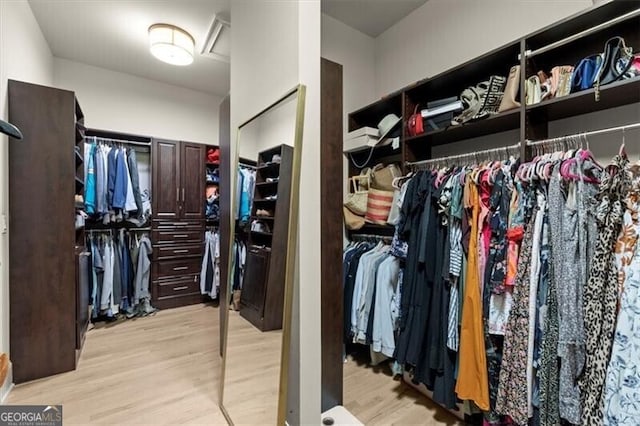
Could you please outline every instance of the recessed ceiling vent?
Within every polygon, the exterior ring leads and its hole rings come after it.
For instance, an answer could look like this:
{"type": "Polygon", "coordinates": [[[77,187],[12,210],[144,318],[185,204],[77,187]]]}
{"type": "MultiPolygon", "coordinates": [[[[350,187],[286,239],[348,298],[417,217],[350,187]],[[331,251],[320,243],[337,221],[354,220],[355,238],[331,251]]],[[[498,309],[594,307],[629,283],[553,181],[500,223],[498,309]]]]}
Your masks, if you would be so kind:
{"type": "Polygon", "coordinates": [[[204,56],[212,59],[229,63],[230,61],[230,23],[228,19],[224,19],[220,14],[216,14],[213,20],[206,37],[201,54],[204,56]]]}

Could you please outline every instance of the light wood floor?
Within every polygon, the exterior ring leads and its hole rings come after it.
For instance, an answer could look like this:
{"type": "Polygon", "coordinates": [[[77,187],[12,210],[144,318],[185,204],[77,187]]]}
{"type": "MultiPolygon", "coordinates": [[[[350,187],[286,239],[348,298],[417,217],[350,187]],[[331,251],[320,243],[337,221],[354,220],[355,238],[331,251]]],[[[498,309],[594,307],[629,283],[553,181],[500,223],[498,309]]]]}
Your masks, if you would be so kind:
{"type": "Polygon", "coordinates": [[[278,330],[263,333],[234,311],[230,311],[227,361],[225,369],[224,405],[234,423],[240,425],[263,424],[276,424],[278,412],[278,393],[279,387],[282,338],[282,332],[278,330]]]}
{"type": "Polygon", "coordinates": [[[344,406],[365,425],[421,425],[425,426],[440,425],[465,425],[454,416],[405,383],[398,380],[393,379],[390,367],[386,364],[373,367],[368,365],[362,360],[349,357],[344,366],[344,386],[343,390],[344,406]]]}
{"type": "MultiPolygon", "coordinates": [[[[89,331],[77,370],[18,386],[10,393],[7,404],[63,404],[64,424],[96,425],[101,424],[142,425],[179,424],[200,425],[222,425],[227,424],[217,405],[220,374],[218,308],[207,305],[196,305],[188,307],[161,311],[154,316],[127,321],[89,331]]],[[[441,424],[456,425],[456,419],[408,386],[391,378],[387,367],[372,368],[351,360],[344,365],[345,406],[366,425],[437,425],[441,424]]],[[[247,334],[246,323],[231,321],[235,324],[247,334]]]]}
{"type": "Polygon", "coordinates": [[[154,316],[130,320],[89,331],[77,370],[15,387],[7,402],[11,404],[63,404],[64,424],[118,424],[125,425],[194,424],[227,425],[217,404],[220,367],[218,332],[218,309],[207,305],[196,305],[188,307],[161,311],[154,316]]]}

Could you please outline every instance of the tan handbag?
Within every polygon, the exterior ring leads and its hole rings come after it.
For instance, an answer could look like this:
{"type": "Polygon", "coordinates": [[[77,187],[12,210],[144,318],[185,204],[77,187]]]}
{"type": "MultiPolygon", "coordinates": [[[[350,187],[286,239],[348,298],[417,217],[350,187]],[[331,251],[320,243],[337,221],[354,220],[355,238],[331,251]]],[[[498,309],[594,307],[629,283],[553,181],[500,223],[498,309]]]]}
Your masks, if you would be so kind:
{"type": "Polygon", "coordinates": [[[394,191],[393,181],[396,177],[400,177],[402,175],[400,169],[397,164],[390,164],[385,167],[383,164],[377,164],[371,172],[371,181],[370,188],[386,191],[394,191]]]}
{"type": "Polygon", "coordinates": [[[365,224],[365,217],[357,215],[352,212],[347,208],[343,206],[343,211],[345,226],[350,230],[357,230],[362,228],[365,224]]]}
{"type": "Polygon", "coordinates": [[[357,215],[363,216],[366,214],[368,189],[370,184],[370,178],[368,172],[365,172],[368,174],[355,176],[351,177],[350,180],[352,187],[352,192],[348,194],[344,206],[357,215]]]}
{"type": "Polygon", "coordinates": [[[520,65],[516,65],[511,67],[510,71],[504,92],[504,95],[500,104],[498,111],[499,113],[505,111],[520,107],[520,102],[516,101],[519,92],[520,82],[520,65]]]}
{"type": "Polygon", "coordinates": [[[381,190],[373,188],[370,188],[368,192],[367,205],[367,209],[365,219],[366,222],[382,225],[386,225],[393,201],[394,195],[394,191],[381,190]]]}
{"type": "Polygon", "coordinates": [[[571,89],[571,79],[573,74],[574,66],[557,66],[551,69],[551,73],[552,89],[553,93],[556,98],[568,95],[571,89]]]}

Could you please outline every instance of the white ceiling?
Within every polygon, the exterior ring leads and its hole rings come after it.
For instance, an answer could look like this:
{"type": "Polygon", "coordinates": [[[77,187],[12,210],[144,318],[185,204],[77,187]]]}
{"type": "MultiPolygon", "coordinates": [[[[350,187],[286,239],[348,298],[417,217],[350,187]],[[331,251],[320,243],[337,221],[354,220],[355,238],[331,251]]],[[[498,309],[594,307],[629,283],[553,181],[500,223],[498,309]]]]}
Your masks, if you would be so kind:
{"type": "Polygon", "coordinates": [[[428,0],[322,0],[322,12],[374,38],[381,34],[386,30],[426,2],[428,0]]]}
{"type": "Polygon", "coordinates": [[[228,63],[201,56],[200,52],[215,13],[225,15],[225,20],[229,18],[230,0],[94,0],[86,1],[64,0],[28,0],[54,56],[126,73],[221,96],[228,94],[230,81],[230,68],[228,63]],[[157,60],[149,53],[147,28],[154,23],[169,23],[183,28],[193,36],[196,42],[196,54],[192,65],[185,67],[176,67],[157,60]]]}

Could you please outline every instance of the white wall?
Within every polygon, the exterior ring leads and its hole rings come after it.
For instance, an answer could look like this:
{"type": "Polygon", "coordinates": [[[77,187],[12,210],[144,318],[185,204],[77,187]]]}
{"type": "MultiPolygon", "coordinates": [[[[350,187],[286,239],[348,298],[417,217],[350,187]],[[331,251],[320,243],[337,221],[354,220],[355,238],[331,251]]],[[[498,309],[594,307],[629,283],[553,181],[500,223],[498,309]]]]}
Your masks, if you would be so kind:
{"type": "Polygon", "coordinates": [[[242,127],[240,134],[239,148],[239,156],[248,159],[257,160],[259,152],[269,149],[282,144],[293,146],[294,142],[296,119],[296,109],[298,97],[292,96],[266,113],[242,127]]]}
{"type": "Polygon", "coordinates": [[[320,165],[320,4],[319,0],[304,1],[276,0],[267,2],[259,0],[234,0],[231,4],[232,25],[231,40],[231,130],[233,135],[238,125],[279,98],[298,83],[306,85],[307,89],[300,183],[300,202],[299,229],[305,231],[299,233],[298,252],[298,272],[295,284],[291,355],[290,382],[289,392],[295,402],[288,408],[295,412],[288,418],[296,424],[319,424],[320,418],[320,288],[320,191],[319,183],[320,165]]]}
{"type": "Polygon", "coordinates": [[[592,0],[485,0],[481,1],[467,0],[430,0],[376,38],[376,95],[382,96],[423,78],[432,76],[480,55],[588,7],[592,5],[592,0]]]}
{"type": "Polygon", "coordinates": [[[221,98],[213,95],[175,86],[160,82],[64,59],[54,58],[54,85],[75,92],[85,115],[86,125],[94,128],[209,144],[218,144],[218,111],[221,98]]]}
{"type": "Polygon", "coordinates": [[[375,53],[375,39],[348,26],[326,14],[322,14],[322,43],[321,47],[322,57],[343,65],[343,104],[344,118],[343,131],[346,136],[348,132],[348,113],[360,108],[376,100],[375,81],[376,68],[375,53]]]}
{"type": "MultiPolygon", "coordinates": [[[[0,117],[6,121],[8,115],[7,94],[7,79],[15,79],[45,85],[51,85],[53,78],[53,58],[48,45],[36,21],[29,5],[25,0],[17,1],[0,1],[0,117]]],[[[0,352],[9,352],[9,276],[8,272],[9,252],[9,238],[5,226],[5,221],[8,214],[8,138],[2,134],[0,138],[0,352]]],[[[0,402],[5,397],[12,379],[10,375],[0,391],[0,402]]]]}

